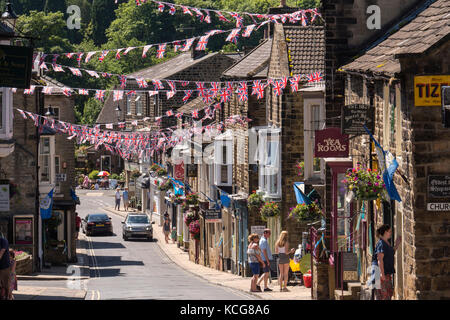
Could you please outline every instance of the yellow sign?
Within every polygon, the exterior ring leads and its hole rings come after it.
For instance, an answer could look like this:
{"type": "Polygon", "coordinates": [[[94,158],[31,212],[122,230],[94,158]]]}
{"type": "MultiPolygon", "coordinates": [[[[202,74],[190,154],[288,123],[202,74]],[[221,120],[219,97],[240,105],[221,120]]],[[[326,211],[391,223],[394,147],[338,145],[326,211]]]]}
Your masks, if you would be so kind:
{"type": "Polygon", "coordinates": [[[441,93],[441,88],[444,86],[450,86],[450,75],[434,75],[432,76],[415,76],[414,81],[415,106],[442,106],[441,93]]]}

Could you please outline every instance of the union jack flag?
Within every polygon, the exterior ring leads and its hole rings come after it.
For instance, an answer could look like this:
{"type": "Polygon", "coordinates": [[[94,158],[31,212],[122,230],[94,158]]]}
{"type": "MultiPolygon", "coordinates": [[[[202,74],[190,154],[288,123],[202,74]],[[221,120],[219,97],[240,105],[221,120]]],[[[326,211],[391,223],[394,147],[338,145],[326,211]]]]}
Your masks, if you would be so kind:
{"type": "Polygon", "coordinates": [[[182,6],[181,5],[184,14],[188,14],[192,16],[193,16],[192,12],[190,11],[188,7],[182,6]]]}
{"type": "Polygon", "coordinates": [[[78,67],[82,66],[81,65],[81,61],[82,57],[84,54],[85,53],[78,53],[77,57],[78,67]]]}
{"type": "Polygon", "coordinates": [[[148,92],[150,97],[151,97],[158,94],[158,91],[150,91],[148,92]]]}
{"type": "Polygon", "coordinates": [[[308,23],[307,17],[304,10],[302,10],[301,14],[301,18],[302,26],[307,26],[307,21],[308,23]]]}
{"type": "Polygon", "coordinates": [[[198,92],[199,90],[199,95],[204,96],[204,94],[206,90],[206,88],[203,82],[196,82],[197,88],[198,92]]]}
{"type": "Polygon", "coordinates": [[[47,86],[43,88],[43,93],[46,94],[51,94],[52,92],[52,87],[47,86]]]}
{"type": "Polygon", "coordinates": [[[205,10],[207,14],[207,15],[201,18],[203,23],[203,21],[204,21],[208,23],[209,25],[211,22],[211,18],[208,10],[205,10]]]}
{"type": "Polygon", "coordinates": [[[233,29],[232,31],[226,39],[226,41],[232,42],[232,43],[236,44],[238,39],[240,30],[242,30],[239,28],[235,28],[237,29],[233,29]]]}
{"type": "Polygon", "coordinates": [[[79,89],[79,95],[89,95],[89,91],[86,89],[79,89]]]}
{"type": "Polygon", "coordinates": [[[250,37],[251,33],[252,33],[256,26],[254,23],[253,25],[251,25],[247,26],[245,30],[242,35],[242,37],[250,37]]]}
{"type": "Polygon", "coordinates": [[[96,71],[88,70],[84,70],[92,77],[99,78],[99,76],[97,72],[96,71]]]}
{"type": "Polygon", "coordinates": [[[198,18],[199,16],[202,22],[204,18],[204,17],[203,13],[198,9],[196,8],[192,8],[192,9],[196,14],[198,18]]]}
{"type": "Polygon", "coordinates": [[[110,51],[104,50],[99,58],[99,61],[102,62],[103,62],[103,61],[109,52],[110,51]]]}
{"type": "Polygon", "coordinates": [[[96,90],[95,98],[100,101],[103,102],[104,100],[105,90],[96,90]]]}
{"type": "Polygon", "coordinates": [[[171,99],[176,93],[175,91],[167,91],[166,93],[167,99],[171,99]]]}
{"type": "Polygon", "coordinates": [[[136,90],[131,90],[127,92],[126,95],[130,96],[131,95],[136,95],[137,94],[136,90]]]}
{"type": "Polygon", "coordinates": [[[196,119],[197,118],[199,117],[198,111],[196,108],[193,112],[192,110],[192,117],[196,119]]]}
{"type": "Polygon", "coordinates": [[[135,47],[129,47],[124,51],[124,55],[127,55],[131,50],[135,49],[135,47]]]}
{"type": "Polygon", "coordinates": [[[158,8],[159,12],[163,12],[165,7],[163,3],[159,2],[157,2],[158,6],[158,8]]]}
{"type": "Polygon", "coordinates": [[[20,109],[17,109],[24,119],[27,119],[27,117],[24,111],[20,109]]]}
{"type": "Polygon", "coordinates": [[[173,15],[176,13],[176,8],[174,6],[170,5],[168,6],[170,7],[169,12],[172,16],[173,15]]]}
{"type": "Polygon", "coordinates": [[[317,16],[321,17],[321,14],[319,13],[317,8],[311,10],[314,15],[313,16],[311,20],[311,22],[314,22],[317,16]]]}
{"type": "Polygon", "coordinates": [[[30,87],[29,89],[25,89],[24,92],[24,94],[30,95],[34,94],[35,86],[30,86],[30,87]]]}
{"type": "Polygon", "coordinates": [[[63,90],[63,94],[66,96],[70,97],[72,94],[72,90],[70,88],[64,87],[63,90]]]}
{"type": "Polygon", "coordinates": [[[88,63],[92,57],[92,56],[98,52],[95,51],[93,52],[88,52],[88,53],[85,59],[85,63],[88,63]]]}
{"type": "Polygon", "coordinates": [[[174,115],[173,109],[172,111],[171,109],[167,111],[166,114],[169,118],[170,117],[174,115]]]}
{"type": "Polygon", "coordinates": [[[288,83],[288,81],[287,77],[283,77],[281,80],[282,85],[283,87],[281,88],[285,89],[288,83]]]}
{"type": "Polygon", "coordinates": [[[41,69],[48,70],[48,68],[45,62],[43,62],[40,66],[41,69]]]}
{"type": "Polygon", "coordinates": [[[219,18],[219,20],[227,22],[230,22],[230,20],[229,20],[219,11],[216,12],[219,18]]]}
{"type": "Polygon", "coordinates": [[[292,77],[289,79],[291,87],[292,92],[297,92],[299,89],[299,85],[300,75],[295,75],[297,76],[292,77]]]}
{"type": "Polygon", "coordinates": [[[144,47],[143,51],[142,58],[146,58],[148,56],[146,55],[148,51],[152,46],[153,45],[148,45],[144,47]]]}
{"type": "Polygon", "coordinates": [[[206,104],[210,104],[212,102],[213,98],[213,93],[209,90],[205,90],[205,92],[203,96],[202,97],[203,102],[206,104]]]}
{"type": "Polygon", "coordinates": [[[76,54],[74,53],[66,53],[65,56],[70,59],[76,54]]]}
{"type": "Polygon", "coordinates": [[[113,93],[113,99],[114,101],[118,101],[123,99],[123,91],[121,90],[115,90],[113,93]]]}
{"type": "Polygon", "coordinates": [[[248,87],[246,82],[242,82],[241,81],[240,86],[237,91],[239,96],[239,100],[242,102],[248,101],[248,87]]]}
{"type": "Polygon", "coordinates": [[[70,71],[76,76],[80,76],[81,77],[82,75],[80,70],[76,68],[73,68],[69,67],[70,71]]]}
{"type": "Polygon", "coordinates": [[[127,78],[125,75],[120,75],[119,78],[120,82],[120,86],[123,90],[126,86],[127,78]]]}
{"type": "Polygon", "coordinates": [[[57,60],[60,55],[59,54],[55,54],[53,56],[52,63],[54,66],[57,62],[57,60]]]}
{"type": "Polygon", "coordinates": [[[153,83],[155,87],[155,90],[160,90],[164,89],[164,87],[161,81],[159,80],[152,80],[153,83]]]}
{"type": "Polygon", "coordinates": [[[157,56],[155,57],[159,58],[163,58],[164,56],[164,52],[165,54],[167,44],[161,44],[158,49],[157,52],[157,56]]]}
{"type": "Polygon", "coordinates": [[[118,49],[116,53],[115,57],[118,61],[121,57],[121,54],[120,56],[121,51],[125,50],[123,49],[118,49]]]}
{"type": "Polygon", "coordinates": [[[181,119],[183,115],[183,113],[178,113],[175,115],[177,119],[181,119]]]}
{"type": "Polygon", "coordinates": [[[238,13],[234,13],[232,12],[230,13],[232,17],[236,19],[236,28],[242,28],[243,26],[243,19],[238,13]]]}
{"type": "Polygon", "coordinates": [[[283,91],[283,86],[282,81],[275,81],[274,84],[274,93],[276,97],[277,95],[277,97],[281,95],[282,95],[283,91]]]}
{"type": "Polygon", "coordinates": [[[264,89],[263,85],[262,85],[260,80],[257,80],[253,82],[252,95],[257,95],[257,99],[262,99],[264,96],[264,89]]]}
{"type": "Polygon", "coordinates": [[[176,92],[176,86],[174,82],[175,81],[167,80],[166,81],[168,84],[171,90],[172,91],[176,92]]]}
{"type": "Polygon", "coordinates": [[[313,73],[307,76],[308,80],[308,82],[318,82],[323,80],[323,76],[321,72],[316,72],[314,73],[313,73]]]}
{"type": "Polygon", "coordinates": [[[211,90],[213,93],[213,97],[216,97],[220,91],[221,87],[221,83],[219,82],[213,82],[212,85],[211,90]]]}
{"type": "Polygon", "coordinates": [[[181,47],[181,42],[179,41],[175,41],[174,43],[173,41],[174,52],[176,52],[181,49],[182,45],[181,47]]]}
{"type": "Polygon", "coordinates": [[[231,96],[231,92],[229,90],[223,89],[221,92],[221,102],[223,103],[228,102],[231,96]]]}
{"type": "Polygon", "coordinates": [[[181,51],[185,52],[189,50],[193,44],[196,38],[194,37],[195,38],[191,38],[187,40],[186,41],[186,42],[184,46],[181,50],[181,51]]]}
{"type": "Polygon", "coordinates": [[[183,87],[187,87],[185,86],[189,85],[189,81],[183,81],[182,84],[183,87]]]}
{"type": "Polygon", "coordinates": [[[147,88],[148,86],[148,84],[145,79],[141,78],[137,78],[136,81],[140,89],[141,88],[147,88]]]}
{"type": "Polygon", "coordinates": [[[206,47],[208,43],[209,37],[209,35],[205,35],[207,36],[202,36],[197,44],[196,50],[200,50],[201,51],[206,50],[206,47]]]}
{"type": "Polygon", "coordinates": [[[186,90],[188,91],[184,91],[185,95],[182,100],[185,103],[189,100],[192,95],[193,90],[192,92],[192,90],[186,90]]]}

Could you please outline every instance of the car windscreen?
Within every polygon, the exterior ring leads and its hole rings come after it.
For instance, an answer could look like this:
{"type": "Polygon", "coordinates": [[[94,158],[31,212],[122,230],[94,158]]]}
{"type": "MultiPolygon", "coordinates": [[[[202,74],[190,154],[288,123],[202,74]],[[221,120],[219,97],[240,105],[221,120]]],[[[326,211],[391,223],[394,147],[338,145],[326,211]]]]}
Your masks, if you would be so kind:
{"type": "Polygon", "coordinates": [[[127,222],[130,223],[149,223],[148,217],[146,216],[129,216],[127,222]]]}
{"type": "Polygon", "coordinates": [[[108,216],[106,215],[90,215],[88,221],[91,222],[97,222],[102,221],[109,220],[108,216]]]}

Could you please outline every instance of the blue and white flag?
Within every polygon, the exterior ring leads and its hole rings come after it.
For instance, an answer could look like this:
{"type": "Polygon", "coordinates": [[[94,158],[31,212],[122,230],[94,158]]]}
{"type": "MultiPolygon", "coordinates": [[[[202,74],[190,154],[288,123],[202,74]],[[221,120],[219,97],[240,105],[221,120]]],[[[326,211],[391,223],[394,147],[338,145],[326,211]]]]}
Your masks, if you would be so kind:
{"type": "Polygon", "coordinates": [[[40,211],[41,217],[43,220],[51,218],[52,214],[53,197],[53,193],[54,189],[52,189],[45,198],[41,200],[40,205],[40,211]]]}
{"type": "Polygon", "coordinates": [[[398,167],[398,163],[393,155],[388,151],[384,151],[380,145],[367,128],[365,125],[364,128],[374,142],[375,143],[376,151],[378,158],[379,167],[382,173],[386,189],[390,199],[400,201],[401,203],[401,199],[396,188],[393,180],[393,176],[395,172],[398,167]]]}

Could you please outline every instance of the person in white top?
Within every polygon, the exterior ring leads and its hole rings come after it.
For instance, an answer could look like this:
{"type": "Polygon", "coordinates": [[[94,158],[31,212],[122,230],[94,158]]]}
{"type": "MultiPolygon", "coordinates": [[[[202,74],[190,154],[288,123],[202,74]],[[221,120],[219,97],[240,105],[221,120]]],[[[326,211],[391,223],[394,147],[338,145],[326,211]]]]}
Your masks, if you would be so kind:
{"type": "Polygon", "coordinates": [[[120,203],[121,199],[120,190],[119,188],[116,189],[115,198],[115,210],[121,211],[120,210],[120,203]]]}
{"type": "Polygon", "coordinates": [[[289,273],[289,264],[290,260],[289,255],[295,251],[293,248],[289,251],[288,235],[288,231],[282,231],[279,238],[275,244],[275,251],[279,257],[279,277],[280,291],[285,292],[290,291],[287,289],[287,285],[289,273]]]}

